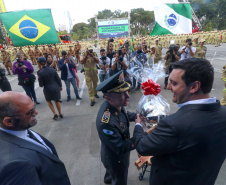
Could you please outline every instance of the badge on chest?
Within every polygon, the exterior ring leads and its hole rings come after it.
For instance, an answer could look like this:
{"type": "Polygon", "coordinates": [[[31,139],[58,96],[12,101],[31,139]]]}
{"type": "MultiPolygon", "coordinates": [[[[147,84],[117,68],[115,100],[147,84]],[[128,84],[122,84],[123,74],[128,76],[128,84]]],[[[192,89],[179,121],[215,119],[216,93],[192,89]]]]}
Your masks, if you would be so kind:
{"type": "Polygon", "coordinates": [[[123,132],[125,129],[125,125],[121,122],[120,121],[120,126],[123,132]]]}
{"type": "Polygon", "coordinates": [[[102,117],[101,122],[105,123],[109,123],[110,116],[110,112],[108,111],[109,110],[105,111],[102,117]]]}

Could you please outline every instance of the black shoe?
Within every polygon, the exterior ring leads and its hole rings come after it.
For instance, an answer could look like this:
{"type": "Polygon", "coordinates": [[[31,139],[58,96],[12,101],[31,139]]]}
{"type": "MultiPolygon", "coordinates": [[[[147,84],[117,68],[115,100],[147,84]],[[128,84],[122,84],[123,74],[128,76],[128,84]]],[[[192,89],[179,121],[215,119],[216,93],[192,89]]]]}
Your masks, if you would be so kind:
{"type": "Polygon", "coordinates": [[[98,98],[99,98],[98,94],[96,94],[95,97],[98,98]]]}
{"type": "Polygon", "coordinates": [[[90,106],[94,106],[95,102],[96,101],[91,101],[90,106]]]}
{"type": "Polygon", "coordinates": [[[58,115],[56,113],[53,118],[55,121],[58,117],[58,115]]]}
{"type": "Polygon", "coordinates": [[[81,100],[82,100],[81,97],[77,96],[76,99],[81,100]]]}
{"type": "Polygon", "coordinates": [[[61,114],[58,116],[61,118],[63,118],[63,115],[61,114]]]}
{"type": "Polygon", "coordinates": [[[107,184],[111,184],[112,183],[112,179],[110,178],[104,178],[104,183],[107,184]]]}
{"type": "Polygon", "coordinates": [[[67,98],[67,102],[71,100],[71,97],[69,95],[67,98]]]}
{"type": "Polygon", "coordinates": [[[37,100],[35,103],[36,104],[40,104],[37,100]]]}
{"type": "Polygon", "coordinates": [[[111,184],[111,180],[108,181],[104,180],[104,183],[107,184],[111,184]]]}

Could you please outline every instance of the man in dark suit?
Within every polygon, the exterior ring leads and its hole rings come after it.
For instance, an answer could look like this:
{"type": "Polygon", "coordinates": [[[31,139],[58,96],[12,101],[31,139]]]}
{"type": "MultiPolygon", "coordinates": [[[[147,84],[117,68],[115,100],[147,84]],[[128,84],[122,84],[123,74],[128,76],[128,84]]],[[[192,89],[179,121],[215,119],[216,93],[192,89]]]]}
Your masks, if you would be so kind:
{"type": "Polygon", "coordinates": [[[101,160],[103,164],[106,169],[106,173],[104,179],[105,184],[120,185],[127,185],[127,180],[129,163],[130,151],[134,149],[134,143],[132,138],[130,138],[129,127],[129,121],[135,121],[137,115],[125,110],[124,106],[128,105],[130,97],[128,91],[131,85],[124,80],[124,79],[123,70],[99,84],[96,91],[102,91],[106,99],[101,106],[97,116],[96,123],[97,130],[101,141],[101,160]]]}
{"type": "Polygon", "coordinates": [[[35,116],[39,113],[35,109],[35,105],[28,96],[21,93],[9,91],[11,92],[6,92],[0,95],[0,147],[1,145],[0,154],[0,185],[64,185],[71,185],[63,162],[58,157],[53,144],[43,137],[35,132],[29,129],[37,123],[35,116]]]}
{"type": "Polygon", "coordinates": [[[177,104],[179,110],[173,114],[160,121],[150,134],[145,134],[142,127],[140,118],[138,117],[134,131],[135,145],[137,151],[140,155],[147,156],[153,156],[149,185],[214,185],[216,179],[222,164],[225,160],[226,154],[226,108],[220,105],[220,102],[215,98],[211,98],[210,93],[212,88],[214,77],[214,70],[209,61],[202,59],[192,58],[177,62],[172,65],[173,69],[172,73],[170,74],[168,88],[174,93],[172,101],[177,104]]]}
{"type": "Polygon", "coordinates": [[[81,99],[78,93],[78,90],[76,82],[76,77],[74,71],[72,70],[76,68],[76,67],[72,60],[67,57],[67,53],[66,51],[62,51],[62,60],[61,58],[58,62],[59,68],[61,71],[61,79],[64,80],[66,86],[67,94],[67,101],[69,101],[71,100],[70,91],[70,83],[71,83],[74,89],[74,93],[75,93],[77,99],[80,100],[82,100],[81,99]]]}

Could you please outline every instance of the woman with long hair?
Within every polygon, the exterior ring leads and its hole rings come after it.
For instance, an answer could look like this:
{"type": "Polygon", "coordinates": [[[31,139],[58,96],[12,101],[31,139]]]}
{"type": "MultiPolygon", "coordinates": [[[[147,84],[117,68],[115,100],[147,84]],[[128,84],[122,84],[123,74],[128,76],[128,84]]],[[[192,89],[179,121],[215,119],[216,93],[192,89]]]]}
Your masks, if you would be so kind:
{"type": "Polygon", "coordinates": [[[47,61],[46,66],[54,68],[56,71],[57,69],[56,68],[56,64],[53,59],[53,56],[51,54],[47,53],[46,55],[46,59],[47,61]]]}

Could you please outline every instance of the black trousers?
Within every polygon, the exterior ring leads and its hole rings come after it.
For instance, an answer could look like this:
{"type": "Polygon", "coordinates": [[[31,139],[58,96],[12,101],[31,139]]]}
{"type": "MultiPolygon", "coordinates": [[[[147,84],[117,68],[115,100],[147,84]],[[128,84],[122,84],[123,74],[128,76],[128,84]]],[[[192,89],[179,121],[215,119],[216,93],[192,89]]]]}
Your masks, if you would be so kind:
{"type": "Polygon", "coordinates": [[[7,78],[3,79],[5,80],[0,80],[0,88],[3,92],[8,91],[12,91],[11,86],[7,78]]]}
{"type": "Polygon", "coordinates": [[[35,103],[37,101],[36,96],[35,90],[34,87],[34,82],[33,82],[29,85],[22,85],[22,86],[26,93],[30,98],[34,100],[35,103]]]}
{"type": "MultiPolygon", "coordinates": [[[[173,70],[171,66],[172,65],[170,65],[168,73],[168,76],[166,78],[165,76],[165,80],[164,83],[166,87],[168,84],[168,80],[169,76],[172,71],[173,70]]],[[[167,74],[167,73],[166,72],[166,74],[167,74]]]]}

